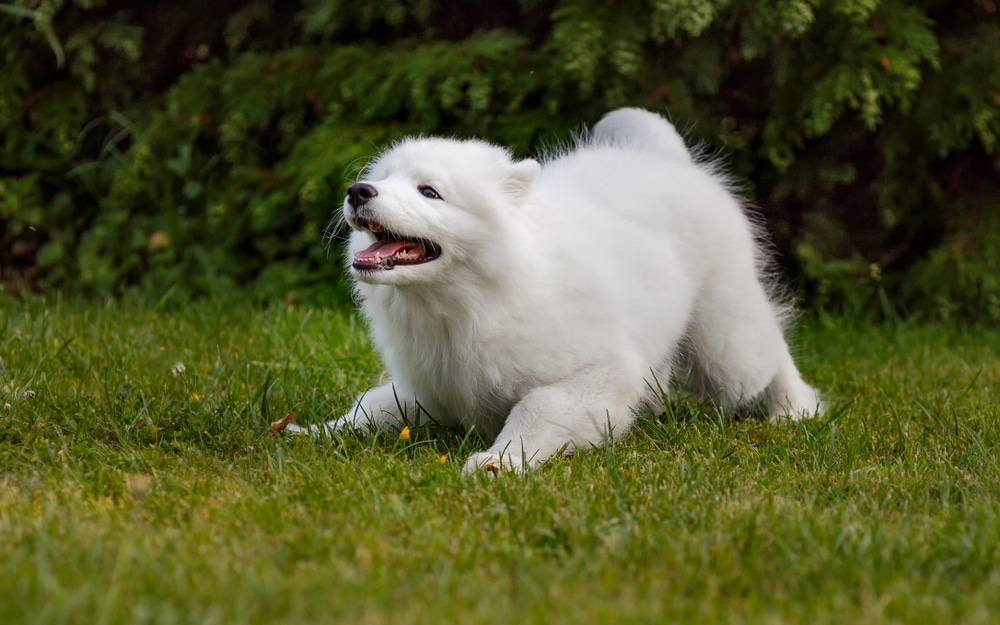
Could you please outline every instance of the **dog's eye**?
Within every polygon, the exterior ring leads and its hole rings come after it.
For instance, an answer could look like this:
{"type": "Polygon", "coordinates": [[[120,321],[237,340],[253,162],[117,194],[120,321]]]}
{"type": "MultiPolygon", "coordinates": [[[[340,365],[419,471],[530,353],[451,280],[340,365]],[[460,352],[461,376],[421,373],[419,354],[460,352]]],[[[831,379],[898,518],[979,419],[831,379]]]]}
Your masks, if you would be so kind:
{"type": "Polygon", "coordinates": [[[441,199],[440,195],[433,187],[426,185],[418,185],[418,191],[425,197],[431,199],[441,199]]]}

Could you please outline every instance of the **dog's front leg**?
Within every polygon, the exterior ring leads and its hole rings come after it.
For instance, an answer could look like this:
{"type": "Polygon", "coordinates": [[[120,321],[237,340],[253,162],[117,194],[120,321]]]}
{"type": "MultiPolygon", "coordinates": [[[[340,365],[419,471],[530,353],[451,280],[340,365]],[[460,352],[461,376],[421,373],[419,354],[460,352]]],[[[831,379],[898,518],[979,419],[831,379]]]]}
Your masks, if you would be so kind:
{"type": "Polygon", "coordinates": [[[558,384],[538,388],[531,391],[512,409],[500,434],[488,450],[470,455],[462,472],[469,474],[485,469],[493,473],[503,470],[519,472],[535,467],[559,453],[569,454],[578,448],[585,448],[603,443],[611,435],[621,435],[630,428],[635,416],[630,407],[642,396],[642,377],[638,376],[636,381],[602,367],[581,372],[558,384]]]}
{"type": "Polygon", "coordinates": [[[388,430],[415,423],[418,419],[417,412],[419,408],[412,393],[392,383],[370,389],[359,397],[351,411],[341,417],[319,425],[312,425],[304,428],[293,424],[287,426],[285,431],[297,434],[328,435],[333,432],[348,427],[367,433],[377,430],[388,430]]]}

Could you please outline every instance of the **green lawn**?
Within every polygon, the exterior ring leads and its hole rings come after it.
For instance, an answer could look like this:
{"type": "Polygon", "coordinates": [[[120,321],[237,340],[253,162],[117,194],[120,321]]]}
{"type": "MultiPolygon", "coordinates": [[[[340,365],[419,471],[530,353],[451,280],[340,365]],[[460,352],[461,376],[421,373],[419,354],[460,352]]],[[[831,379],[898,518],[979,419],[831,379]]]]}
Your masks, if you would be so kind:
{"type": "Polygon", "coordinates": [[[829,418],[781,427],[758,420],[728,421],[689,399],[672,400],[660,416],[642,420],[631,436],[592,453],[555,461],[528,475],[465,479],[459,473],[465,455],[483,443],[458,433],[422,428],[405,441],[390,435],[319,442],[265,437],[269,423],[293,411],[304,424],[346,411],[352,396],[377,380],[381,370],[358,318],[346,311],[275,307],[260,309],[237,301],[203,302],[166,312],[128,303],[20,302],[5,298],[0,305],[0,624],[107,623],[993,623],[1000,622],[1000,407],[1000,335],[991,329],[922,324],[875,326],[833,318],[803,322],[796,339],[803,375],[825,391],[833,406],[829,418]]]}

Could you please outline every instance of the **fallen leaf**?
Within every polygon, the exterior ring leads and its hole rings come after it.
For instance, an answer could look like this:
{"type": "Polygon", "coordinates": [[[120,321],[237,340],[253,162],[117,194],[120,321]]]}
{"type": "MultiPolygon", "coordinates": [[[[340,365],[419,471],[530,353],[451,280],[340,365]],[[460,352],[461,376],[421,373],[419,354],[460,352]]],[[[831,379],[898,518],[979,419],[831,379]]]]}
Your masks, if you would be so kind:
{"type": "Polygon", "coordinates": [[[266,435],[269,438],[273,438],[282,432],[287,425],[293,421],[296,416],[296,413],[289,413],[284,417],[276,421],[271,423],[270,427],[266,435]]]}

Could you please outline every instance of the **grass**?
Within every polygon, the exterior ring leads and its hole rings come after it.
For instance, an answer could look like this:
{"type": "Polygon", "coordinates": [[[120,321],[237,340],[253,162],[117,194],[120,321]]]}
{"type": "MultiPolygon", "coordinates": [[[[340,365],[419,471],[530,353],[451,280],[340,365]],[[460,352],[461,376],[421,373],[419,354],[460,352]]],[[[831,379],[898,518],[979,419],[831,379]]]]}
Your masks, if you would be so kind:
{"type": "Polygon", "coordinates": [[[0,298],[0,622],[5,623],[729,623],[994,623],[1000,616],[1000,476],[998,469],[1000,336],[991,329],[908,323],[879,326],[837,318],[807,320],[796,337],[803,372],[833,400],[828,418],[783,427],[752,419],[733,422],[686,398],[669,401],[662,415],[641,420],[632,435],[591,453],[555,461],[529,475],[466,479],[458,473],[465,456],[483,443],[458,433],[419,427],[410,436],[343,437],[326,442],[265,437],[269,423],[292,411],[306,424],[346,411],[353,395],[378,379],[380,366],[357,319],[347,311],[253,306],[236,302],[201,302],[170,313],[131,303],[77,303],[52,298],[25,303],[0,298]]]}

